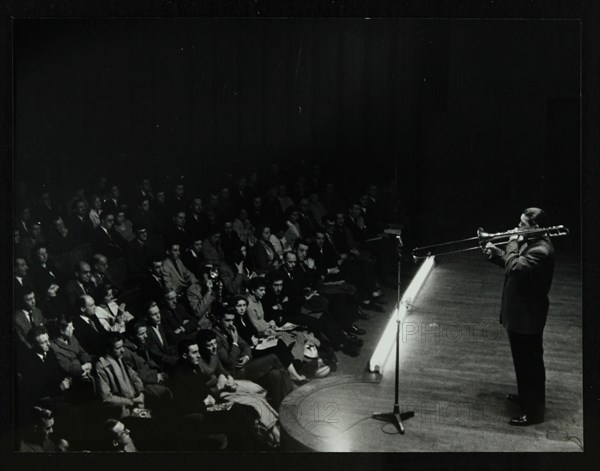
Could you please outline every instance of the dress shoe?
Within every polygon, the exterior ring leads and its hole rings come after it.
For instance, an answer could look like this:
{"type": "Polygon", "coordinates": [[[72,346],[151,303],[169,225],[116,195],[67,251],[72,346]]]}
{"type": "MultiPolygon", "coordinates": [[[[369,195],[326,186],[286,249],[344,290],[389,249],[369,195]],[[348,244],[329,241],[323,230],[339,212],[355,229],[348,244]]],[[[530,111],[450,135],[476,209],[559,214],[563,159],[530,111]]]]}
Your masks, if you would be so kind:
{"type": "Polygon", "coordinates": [[[297,386],[301,386],[306,384],[310,382],[310,379],[306,378],[304,379],[292,379],[292,380],[297,386]]]}
{"type": "Polygon", "coordinates": [[[366,334],[366,331],[363,329],[353,324],[352,325],[350,329],[350,333],[357,335],[362,335],[366,334]]]}
{"type": "Polygon", "coordinates": [[[355,345],[349,343],[347,344],[342,344],[341,351],[345,354],[352,357],[357,357],[360,353],[359,349],[360,348],[355,345]]]}
{"type": "Polygon", "coordinates": [[[346,335],[346,343],[358,346],[358,347],[362,347],[363,345],[363,340],[356,336],[356,335],[344,332],[346,335]]]}
{"type": "Polygon", "coordinates": [[[367,309],[376,312],[382,312],[384,311],[382,306],[379,305],[374,303],[365,304],[363,303],[362,307],[363,309],[367,309]]]}
{"type": "Polygon", "coordinates": [[[528,416],[527,414],[523,414],[523,415],[513,418],[508,423],[513,426],[526,426],[538,424],[544,422],[543,417],[528,416]]]}
{"type": "Polygon", "coordinates": [[[518,395],[514,394],[507,394],[506,396],[506,400],[513,403],[518,405],[520,404],[520,400],[518,395]]]}
{"type": "Polygon", "coordinates": [[[357,312],[358,319],[359,318],[363,320],[369,320],[371,317],[372,316],[366,313],[361,309],[359,308],[357,312]]]}

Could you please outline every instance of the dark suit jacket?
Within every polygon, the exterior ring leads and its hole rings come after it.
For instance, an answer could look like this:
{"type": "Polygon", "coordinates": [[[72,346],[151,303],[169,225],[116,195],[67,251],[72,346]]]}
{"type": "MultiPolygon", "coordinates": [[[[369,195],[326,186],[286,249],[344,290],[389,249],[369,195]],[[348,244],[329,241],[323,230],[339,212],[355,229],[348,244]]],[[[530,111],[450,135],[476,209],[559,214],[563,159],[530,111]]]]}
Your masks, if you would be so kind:
{"type": "Polygon", "coordinates": [[[85,216],[81,220],[77,215],[73,215],[68,222],[68,227],[70,231],[73,235],[78,244],[90,242],[94,228],[89,216],[85,216]]]}
{"type": "Polygon", "coordinates": [[[194,368],[185,362],[178,362],[168,385],[173,394],[173,399],[174,413],[179,416],[195,413],[201,413],[206,412],[206,407],[204,400],[210,392],[206,384],[206,379],[198,366],[194,368]]]}
{"type": "Polygon", "coordinates": [[[148,336],[147,341],[147,349],[152,359],[164,370],[169,370],[175,365],[178,359],[177,348],[178,347],[171,344],[161,321],[161,325],[159,325],[159,331],[163,342],[161,343],[152,326],[148,325],[147,332],[148,336]]]}
{"type": "Polygon", "coordinates": [[[520,244],[515,241],[509,242],[502,256],[494,256],[489,260],[505,268],[505,277],[502,298],[500,321],[506,329],[523,334],[542,334],[546,322],[549,304],[548,295],[552,282],[554,267],[554,248],[549,238],[545,237],[520,244]]]}
{"type": "Polygon", "coordinates": [[[92,286],[86,287],[87,293],[83,290],[79,284],[76,279],[70,279],[66,284],[64,288],[64,292],[70,307],[73,313],[75,313],[77,306],[78,300],[82,295],[87,294],[91,294],[92,286]]]}
{"type": "Polygon", "coordinates": [[[119,244],[118,236],[111,231],[109,236],[101,226],[99,226],[94,229],[92,237],[92,246],[95,253],[99,253],[105,256],[111,261],[124,255],[123,249],[119,244]]]}
{"type": "Polygon", "coordinates": [[[163,298],[163,289],[168,285],[164,280],[162,286],[152,274],[148,273],[142,281],[140,288],[140,294],[141,298],[142,306],[149,301],[153,301],[160,304],[163,298]]]}
{"type": "Polygon", "coordinates": [[[35,290],[36,295],[39,299],[44,296],[50,284],[54,283],[60,285],[62,284],[59,280],[59,272],[52,262],[48,261],[45,268],[38,263],[32,264],[31,270],[29,276],[35,290]]]}
{"type": "Polygon", "coordinates": [[[209,225],[209,223],[205,215],[203,213],[196,219],[195,215],[189,212],[186,217],[186,230],[191,240],[203,239],[207,236],[206,232],[209,225]]]}
{"type": "Polygon", "coordinates": [[[188,246],[190,242],[190,236],[185,228],[178,227],[173,221],[167,227],[165,231],[165,236],[166,240],[170,243],[176,243],[180,245],[181,252],[188,246]]]}
{"type": "Polygon", "coordinates": [[[74,334],[82,348],[91,356],[97,357],[103,354],[105,350],[105,332],[99,320],[94,316],[91,322],[95,325],[95,329],[81,318],[82,317],[78,315],[73,318],[74,334]]]}
{"type": "Polygon", "coordinates": [[[66,376],[61,369],[53,351],[50,349],[46,356],[45,361],[42,361],[38,355],[31,350],[26,351],[20,359],[19,357],[18,371],[22,374],[21,393],[19,397],[22,406],[30,405],[41,399],[46,397],[57,398],[63,395],[60,388],[60,384],[66,376]]]}
{"type": "Polygon", "coordinates": [[[149,263],[147,248],[145,244],[141,244],[136,238],[127,243],[126,251],[127,268],[129,275],[143,275],[146,273],[149,263]]]}
{"type": "Polygon", "coordinates": [[[201,277],[202,270],[204,266],[204,260],[201,254],[197,254],[190,249],[186,249],[181,256],[181,260],[186,268],[192,272],[199,280],[201,277]]]}
{"type": "Polygon", "coordinates": [[[184,307],[177,303],[176,309],[172,312],[168,307],[164,306],[161,309],[161,323],[162,323],[168,339],[169,343],[175,346],[178,345],[178,342],[184,339],[191,338],[195,338],[198,327],[198,319],[192,316],[186,312],[184,307]],[[175,333],[176,330],[183,326],[185,331],[179,333],[175,333]],[[184,326],[184,321],[188,321],[184,326]]]}

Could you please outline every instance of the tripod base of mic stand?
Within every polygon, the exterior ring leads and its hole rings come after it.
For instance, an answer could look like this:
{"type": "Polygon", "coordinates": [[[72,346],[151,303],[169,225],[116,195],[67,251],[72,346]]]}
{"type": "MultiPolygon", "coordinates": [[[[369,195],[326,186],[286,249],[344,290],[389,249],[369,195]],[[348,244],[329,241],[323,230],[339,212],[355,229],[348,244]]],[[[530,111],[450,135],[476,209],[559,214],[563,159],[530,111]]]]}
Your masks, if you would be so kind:
{"type": "Polygon", "coordinates": [[[373,419],[379,420],[394,424],[396,428],[400,434],[404,434],[405,432],[403,424],[403,421],[408,419],[414,416],[414,411],[409,411],[402,413],[399,412],[399,408],[395,407],[393,413],[373,413],[372,416],[373,419]]]}

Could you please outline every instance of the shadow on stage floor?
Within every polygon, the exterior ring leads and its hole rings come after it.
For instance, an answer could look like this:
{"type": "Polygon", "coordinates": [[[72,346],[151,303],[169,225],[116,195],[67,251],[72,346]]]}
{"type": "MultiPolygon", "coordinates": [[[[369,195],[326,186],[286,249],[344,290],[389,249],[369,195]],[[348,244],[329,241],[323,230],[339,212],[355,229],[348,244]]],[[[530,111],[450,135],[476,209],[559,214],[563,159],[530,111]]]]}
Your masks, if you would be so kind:
{"type": "MultiPolygon", "coordinates": [[[[518,414],[518,408],[503,399],[507,393],[516,393],[515,377],[506,333],[498,321],[503,271],[479,256],[449,256],[439,260],[418,297],[414,300],[402,324],[400,344],[400,410],[415,410],[415,416],[404,422],[406,434],[396,435],[393,426],[371,419],[372,412],[391,412],[394,400],[393,360],[389,360],[383,376],[364,374],[366,364],[389,314],[380,314],[381,318],[372,324],[370,343],[366,342],[360,360],[341,362],[339,370],[328,378],[313,381],[290,394],[281,406],[281,421],[285,434],[285,450],[380,452],[419,451],[429,452],[526,451],[582,451],[583,435],[582,388],[582,303],[580,262],[574,258],[564,255],[558,259],[550,299],[550,310],[544,337],[547,406],[545,423],[527,427],[510,427],[507,420],[518,414]]],[[[388,311],[392,312],[394,292],[389,292],[388,311]]]]}

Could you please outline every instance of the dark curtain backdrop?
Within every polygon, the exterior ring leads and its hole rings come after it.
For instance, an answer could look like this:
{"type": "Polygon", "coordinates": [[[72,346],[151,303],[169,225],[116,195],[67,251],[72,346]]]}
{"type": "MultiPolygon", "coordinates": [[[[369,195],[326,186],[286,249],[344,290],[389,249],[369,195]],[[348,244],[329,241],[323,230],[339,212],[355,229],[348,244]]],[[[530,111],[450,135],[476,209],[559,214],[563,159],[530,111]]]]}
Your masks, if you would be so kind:
{"type": "Polygon", "coordinates": [[[16,177],[34,184],[49,182],[74,188],[74,181],[90,183],[99,173],[124,184],[147,174],[156,180],[184,173],[192,186],[208,190],[217,182],[277,160],[291,175],[302,161],[318,161],[341,175],[342,191],[352,193],[369,179],[398,186],[409,225],[422,231],[421,239],[472,235],[479,225],[496,231],[514,225],[523,207],[537,205],[548,208],[553,222],[579,226],[579,22],[565,21],[230,19],[132,20],[16,20],[15,26],[16,177]]]}

